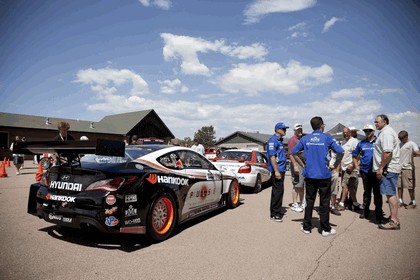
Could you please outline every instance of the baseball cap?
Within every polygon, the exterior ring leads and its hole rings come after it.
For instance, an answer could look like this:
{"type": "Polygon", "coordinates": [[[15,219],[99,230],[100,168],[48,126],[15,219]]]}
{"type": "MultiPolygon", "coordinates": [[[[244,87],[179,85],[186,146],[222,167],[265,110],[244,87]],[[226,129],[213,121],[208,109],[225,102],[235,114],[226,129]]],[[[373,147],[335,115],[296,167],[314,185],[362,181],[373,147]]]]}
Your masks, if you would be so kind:
{"type": "Polygon", "coordinates": [[[363,131],[366,130],[374,130],[376,129],[372,126],[374,125],[366,124],[363,129],[363,131]]]}
{"type": "Polygon", "coordinates": [[[290,128],[284,124],[285,123],[280,122],[276,124],[275,127],[275,131],[277,131],[279,129],[285,129],[290,128]]]}
{"type": "Polygon", "coordinates": [[[351,126],[350,128],[349,126],[349,130],[352,131],[357,130],[355,127],[351,126]]]}
{"type": "Polygon", "coordinates": [[[294,125],[294,130],[296,130],[302,128],[302,125],[298,123],[294,125]]]}

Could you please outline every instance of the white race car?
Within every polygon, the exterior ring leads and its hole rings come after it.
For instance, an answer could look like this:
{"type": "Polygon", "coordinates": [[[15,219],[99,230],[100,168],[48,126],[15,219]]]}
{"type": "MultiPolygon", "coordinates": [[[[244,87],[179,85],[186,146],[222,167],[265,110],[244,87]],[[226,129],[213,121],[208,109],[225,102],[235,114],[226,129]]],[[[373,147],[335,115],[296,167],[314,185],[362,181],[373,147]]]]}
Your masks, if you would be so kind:
{"type": "Polygon", "coordinates": [[[253,150],[241,149],[230,149],[222,152],[218,157],[211,159],[219,170],[226,170],[234,172],[239,180],[239,184],[246,187],[254,188],[254,192],[257,193],[261,191],[263,184],[269,181],[271,175],[268,169],[268,161],[265,153],[253,150]]]}

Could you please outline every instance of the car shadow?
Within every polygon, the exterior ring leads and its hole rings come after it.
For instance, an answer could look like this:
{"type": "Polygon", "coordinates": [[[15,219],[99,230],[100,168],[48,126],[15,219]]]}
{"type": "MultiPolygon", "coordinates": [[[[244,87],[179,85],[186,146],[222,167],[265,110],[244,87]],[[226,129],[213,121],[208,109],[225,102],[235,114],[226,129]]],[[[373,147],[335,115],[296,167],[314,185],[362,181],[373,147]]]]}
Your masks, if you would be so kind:
{"type": "MultiPolygon", "coordinates": [[[[108,250],[120,250],[126,252],[133,252],[153,245],[159,243],[147,237],[146,235],[117,233],[119,234],[103,233],[93,229],[89,230],[72,228],[56,225],[52,225],[47,227],[39,229],[39,231],[47,232],[49,236],[59,240],[88,247],[91,247],[108,250]]],[[[235,209],[227,209],[224,207],[208,213],[179,225],[175,228],[169,239],[181,233],[185,230],[202,222],[210,219],[226,211],[233,210],[235,209]]],[[[240,207],[243,203],[244,199],[240,199],[238,207],[240,207]]]]}

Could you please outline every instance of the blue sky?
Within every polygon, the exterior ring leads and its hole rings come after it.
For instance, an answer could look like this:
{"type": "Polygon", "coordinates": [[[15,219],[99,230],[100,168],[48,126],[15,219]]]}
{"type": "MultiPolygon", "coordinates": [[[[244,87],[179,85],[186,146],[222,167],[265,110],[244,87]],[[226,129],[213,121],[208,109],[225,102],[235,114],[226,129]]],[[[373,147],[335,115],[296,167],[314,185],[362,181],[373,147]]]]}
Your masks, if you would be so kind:
{"type": "Polygon", "coordinates": [[[411,138],[420,145],[420,74],[420,1],[368,0],[333,1],[329,0],[251,0],[247,1],[179,0],[60,1],[44,0],[0,0],[0,111],[4,112],[97,121],[107,115],[141,110],[154,109],[177,138],[193,137],[195,132],[203,126],[214,125],[217,139],[238,131],[272,133],[275,123],[281,121],[291,126],[295,123],[302,123],[306,132],[311,131],[309,120],[316,115],[322,116],[329,130],[338,122],[359,128],[373,121],[377,114],[386,113],[395,131],[406,129],[411,138]]]}

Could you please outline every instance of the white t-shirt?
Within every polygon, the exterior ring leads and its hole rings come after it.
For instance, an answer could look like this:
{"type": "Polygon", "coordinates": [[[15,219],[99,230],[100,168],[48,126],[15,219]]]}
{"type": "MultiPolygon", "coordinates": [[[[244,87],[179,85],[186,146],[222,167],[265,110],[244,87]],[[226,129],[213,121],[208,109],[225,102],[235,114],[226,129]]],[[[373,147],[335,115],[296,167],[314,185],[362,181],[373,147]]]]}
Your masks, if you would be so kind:
{"type": "Polygon", "coordinates": [[[391,160],[388,164],[388,172],[396,173],[400,173],[401,168],[400,163],[400,153],[399,142],[398,137],[394,130],[387,124],[382,130],[380,130],[376,141],[374,146],[373,167],[373,171],[375,172],[378,170],[379,166],[382,161],[382,156],[383,152],[392,152],[392,156],[391,160]]]}
{"type": "Polygon", "coordinates": [[[348,141],[345,142],[341,145],[344,150],[343,159],[342,157],[341,166],[341,167],[344,172],[351,163],[352,165],[353,160],[352,155],[353,150],[355,149],[359,141],[355,138],[354,137],[350,137],[348,141]]]}
{"type": "Polygon", "coordinates": [[[404,169],[408,170],[412,170],[414,165],[413,158],[414,153],[419,150],[419,149],[416,143],[410,140],[409,140],[405,143],[400,143],[400,158],[401,168],[404,169]]]}
{"type": "Polygon", "coordinates": [[[195,145],[195,144],[191,146],[192,149],[197,152],[203,155],[204,155],[205,151],[204,146],[201,144],[195,145]]]}

